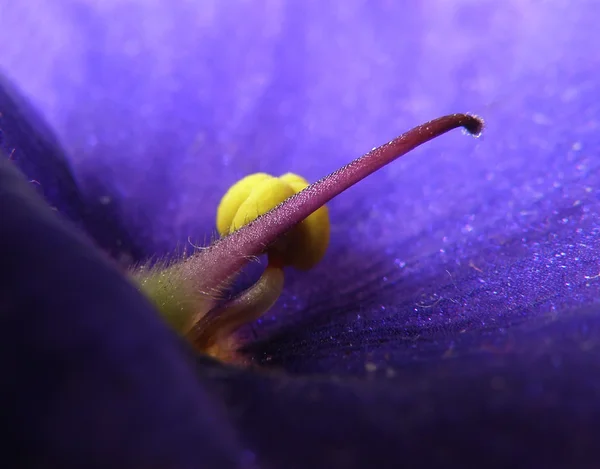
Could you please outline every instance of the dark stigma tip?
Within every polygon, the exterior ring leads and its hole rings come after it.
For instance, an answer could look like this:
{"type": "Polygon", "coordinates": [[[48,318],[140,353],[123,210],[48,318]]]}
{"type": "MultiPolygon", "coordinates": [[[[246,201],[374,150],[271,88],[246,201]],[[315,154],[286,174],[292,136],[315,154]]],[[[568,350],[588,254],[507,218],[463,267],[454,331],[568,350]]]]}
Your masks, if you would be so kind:
{"type": "Polygon", "coordinates": [[[479,136],[482,132],[484,127],[484,123],[483,119],[475,115],[465,114],[465,120],[462,125],[469,133],[475,136],[479,136]]]}

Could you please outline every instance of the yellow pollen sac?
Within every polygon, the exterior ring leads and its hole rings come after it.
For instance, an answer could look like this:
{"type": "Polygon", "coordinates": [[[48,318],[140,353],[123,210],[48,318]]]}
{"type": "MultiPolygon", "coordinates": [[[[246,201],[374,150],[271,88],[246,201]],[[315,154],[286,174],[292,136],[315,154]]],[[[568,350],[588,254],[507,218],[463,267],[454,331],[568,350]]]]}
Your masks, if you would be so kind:
{"type": "MultiPolygon", "coordinates": [[[[221,237],[229,234],[254,220],[272,209],[288,198],[306,188],[309,184],[305,179],[292,173],[287,173],[279,177],[275,177],[265,173],[256,173],[243,178],[232,186],[222,198],[217,211],[217,228],[221,237]]],[[[289,265],[301,270],[306,270],[311,268],[321,260],[325,253],[329,243],[330,225],[327,207],[323,206],[296,226],[285,236],[283,241],[275,247],[278,257],[283,261],[284,265],[289,265]]]]}

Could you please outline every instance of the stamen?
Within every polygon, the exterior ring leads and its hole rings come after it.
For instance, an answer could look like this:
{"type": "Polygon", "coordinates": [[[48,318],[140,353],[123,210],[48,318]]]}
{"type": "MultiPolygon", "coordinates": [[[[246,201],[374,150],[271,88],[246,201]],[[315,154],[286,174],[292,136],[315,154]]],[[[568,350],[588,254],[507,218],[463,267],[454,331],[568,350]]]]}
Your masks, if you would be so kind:
{"type": "Polygon", "coordinates": [[[258,281],[250,287],[231,300],[211,310],[200,319],[192,328],[187,337],[197,350],[216,356],[220,355],[227,346],[223,341],[236,329],[241,326],[257,319],[268,311],[275,303],[282,293],[284,282],[284,273],[281,263],[271,258],[268,265],[258,281]]]}
{"type": "MultiPolygon", "coordinates": [[[[299,268],[312,266],[324,252],[329,237],[328,222],[325,230],[322,220],[315,219],[311,226],[312,238],[299,233],[312,257],[305,265],[296,259],[298,252],[273,245],[283,235],[304,221],[333,198],[376,171],[420,145],[458,127],[464,127],[469,133],[478,136],[483,128],[483,119],[467,114],[453,114],[436,119],[416,127],[393,140],[371,151],[322,179],[291,196],[266,213],[256,213],[250,218],[251,222],[236,229],[235,216],[245,217],[247,212],[241,209],[238,202],[250,196],[251,186],[256,181],[271,177],[263,173],[247,178],[227,199],[218,223],[220,232],[229,232],[228,226],[234,226],[235,230],[209,247],[178,263],[163,272],[168,278],[160,277],[153,271],[151,281],[146,286],[146,292],[155,302],[163,314],[170,313],[172,322],[176,322],[198,350],[218,356],[227,348],[227,339],[236,328],[259,317],[272,307],[282,291],[284,282],[283,265],[291,264],[299,268]],[[244,265],[251,259],[265,252],[269,253],[269,264],[257,283],[233,299],[213,308],[216,300],[244,265]],[[194,309],[194,298],[198,301],[194,309]]],[[[273,201],[282,194],[270,194],[273,201]]],[[[294,181],[295,175],[290,179],[285,175],[283,180],[294,181]]],[[[327,217],[327,211],[321,210],[322,215],[327,217]]],[[[143,276],[136,279],[143,284],[143,276]]],[[[293,236],[286,241],[295,241],[293,236]]]]}

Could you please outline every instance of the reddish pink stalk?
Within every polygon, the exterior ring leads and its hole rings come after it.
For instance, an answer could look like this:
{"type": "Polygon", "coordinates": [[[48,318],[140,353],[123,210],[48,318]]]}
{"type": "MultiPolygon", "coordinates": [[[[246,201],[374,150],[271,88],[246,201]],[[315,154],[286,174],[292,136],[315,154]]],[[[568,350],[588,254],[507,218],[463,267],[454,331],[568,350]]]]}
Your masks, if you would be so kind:
{"type": "Polygon", "coordinates": [[[293,227],[330,200],[366,177],[420,145],[458,127],[464,127],[470,134],[479,135],[483,128],[483,121],[478,117],[466,114],[453,114],[438,118],[416,127],[391,141],[371,151],[313,184],[249,224],[228,236],[219,240],[209,247],[186,261],[183,273],[190,278],[195,278],[199,289],[203,291],[210,291],[217,288],[244,266],[251,257],[264,253],[268,246],[293,227]]]}

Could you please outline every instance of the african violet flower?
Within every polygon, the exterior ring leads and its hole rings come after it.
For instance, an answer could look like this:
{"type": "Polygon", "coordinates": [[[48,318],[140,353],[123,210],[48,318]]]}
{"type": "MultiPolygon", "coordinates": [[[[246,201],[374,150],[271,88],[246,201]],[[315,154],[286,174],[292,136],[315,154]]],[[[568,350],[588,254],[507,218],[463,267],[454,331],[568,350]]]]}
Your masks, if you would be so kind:
{"type": "Polygon", "coordinates": [[[2,257],[8,260],[2,294],[5,307],[3,363],[7,376],[18,377],[3,388],[16,409],[5,422],[13,427],[12,451],[33,452],[64,467],[93,456],[98,466],[224,467],[253,462],[266,467],[387,467],[476,463],[490,467],[575,467],[593,459],[599,429],[597,393],[598,208],[594,154],[597,138],[595,20],[600,13],[593,1],[540,6],[533,2],[435,2],[421,6],[387,2],[230,2],[223,4],[131,1],[119,2],[77,1],[26,7],[3,1],[2,69],[41,113],[60,143],[51,143],[24,105],[2,95],[3,146],[34,183],[14,182],[13,165],[2,168],[2,257]],[[233,183],[251,173],[296,173],[314,181],[376,145],[433,116],[465,109],[485,116],[489,128],[481,142],[448,133],[330,202],[331,238],[325,258],[309,273],[288,272],[282,297],[264,318],[244,329],[249,339],[243,353],[257,369],[243,371],[200,357],[193,373],[190,356],[149,305],[93,248],[26,194],[37,189],[124,264],[162,256],[188,245],[207,245],[214,233],[215,215],[220,198],[233,183]],[[73,177],[64,168],[59,146],[63,146],[73,177]]]}

